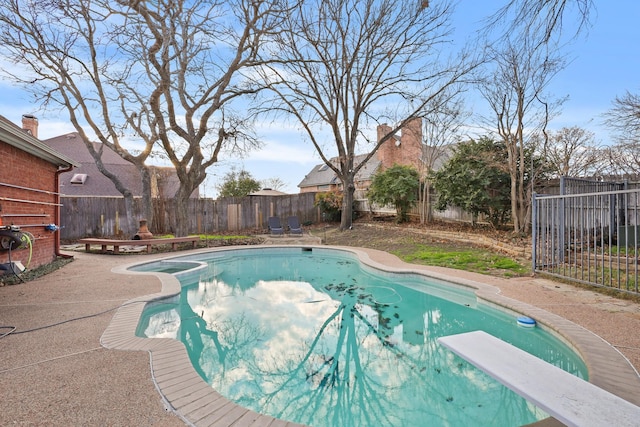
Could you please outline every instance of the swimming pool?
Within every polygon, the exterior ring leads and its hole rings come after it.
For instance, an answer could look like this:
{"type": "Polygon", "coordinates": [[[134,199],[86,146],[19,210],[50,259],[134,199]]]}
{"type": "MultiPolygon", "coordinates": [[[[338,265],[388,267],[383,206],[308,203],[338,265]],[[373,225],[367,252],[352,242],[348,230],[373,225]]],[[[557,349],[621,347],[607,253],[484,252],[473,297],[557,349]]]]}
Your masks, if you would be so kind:
{"type": "Polygon", "coordinates": [[[383,272],[361,264],[355,255],[341,250],[298,248],[262,248],[208,253],[145,264],[134,269],[138,271],[161,271],[177,274],[183,284],[180,297],[152,304],[145,310],[138,328],[139,336],[176,338],[184,342],[196,371],[220,393],[243,406],[284,419],[313,426],[424,425],[521,425],[546,417],[542,412],[437,344],[436,339],[441,336],[481,329],[581,377],[586,377],[586,368],[580,359],[558,339],[542,330],[518,327],[513,316],[478,303],[471,290],[430,279],[418,274],[383,272]]]}

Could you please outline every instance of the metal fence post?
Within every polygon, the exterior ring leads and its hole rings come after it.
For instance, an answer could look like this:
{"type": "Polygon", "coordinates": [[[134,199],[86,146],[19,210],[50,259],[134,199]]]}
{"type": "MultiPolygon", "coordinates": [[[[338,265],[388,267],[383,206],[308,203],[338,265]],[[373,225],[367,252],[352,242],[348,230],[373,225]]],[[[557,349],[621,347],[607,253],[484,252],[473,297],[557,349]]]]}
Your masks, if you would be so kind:
{"type": "Polygon", "coordinates": [[[538,222],[537,207],[537,201],[536,194],[537,193],[533,192],[532,197],[532,272],[536,272],[537,250],[537,237],[538,233],[537,231],[538,227],[537,220],[538,222]]]}

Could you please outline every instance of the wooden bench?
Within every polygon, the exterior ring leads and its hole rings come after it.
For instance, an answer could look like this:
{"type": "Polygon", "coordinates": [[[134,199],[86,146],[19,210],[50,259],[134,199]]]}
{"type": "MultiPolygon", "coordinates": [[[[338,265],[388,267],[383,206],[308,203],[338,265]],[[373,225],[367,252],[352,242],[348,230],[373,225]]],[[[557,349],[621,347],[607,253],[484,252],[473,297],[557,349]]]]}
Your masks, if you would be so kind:
{"type": "Polygon", "coordinates": [[[107,253],[107,246],[113,246],[113,254],[120,254],[120,246],[146,246],[147,253],[152,253],[152,246],[166,244],[171,244],[172,250],[176,251],[178,243],[192,243],[193,248],[197,248],[200,237],[198,236],[188,236],[186,237],[166,238],[131,240],[103,239],[97,238],[85,238],[77,240],[80,243],[85,244],[85,250],[89,253],[91,245],[101,245],[101,253],[107,253]]]}
{"type": "Polygon", "coordinates": [[[438,342],[558,420],[568,426],[637,426],[640,421],[640,407],[569,373],[483,331],[465,333],[438,338],[438,342]]]}

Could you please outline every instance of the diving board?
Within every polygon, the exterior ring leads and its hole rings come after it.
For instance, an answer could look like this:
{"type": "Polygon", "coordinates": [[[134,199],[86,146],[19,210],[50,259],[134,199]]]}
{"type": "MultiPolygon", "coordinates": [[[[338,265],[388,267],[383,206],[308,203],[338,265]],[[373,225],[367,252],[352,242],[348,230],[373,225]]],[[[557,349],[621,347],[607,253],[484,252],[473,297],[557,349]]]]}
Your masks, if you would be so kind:
{"type": "Polygon", "coordinates": [[[483,331],[475,331],[438,338],[439,343],[492,377],[567,426],[640,426],[640,407],[569,373],[483,331]]]}

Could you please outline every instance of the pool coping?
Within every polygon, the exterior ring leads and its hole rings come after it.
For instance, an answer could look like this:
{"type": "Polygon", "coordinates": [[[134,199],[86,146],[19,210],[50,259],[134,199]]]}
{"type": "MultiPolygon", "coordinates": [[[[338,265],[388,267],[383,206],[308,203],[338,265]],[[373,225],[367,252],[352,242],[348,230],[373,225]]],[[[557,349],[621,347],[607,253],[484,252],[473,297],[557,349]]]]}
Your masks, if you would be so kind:
{"type": "MultiPolygon", "coordinates": [[[[137,262],[113,268],[113,273],[155,275],[161,281],[161,292],[135,298],[122,305],[115,314],[100,340],[102,346],[109,349],[146,351],[150,354],[152,379],[166,406],[187,424],[195,426],[233,427],[292,427],[301,425],[264,415],[242,407],[223,397],[201,378],[191,364],[185,346],[179,341],[168,338],[142,338],[134,335],[143,310],[149,301],[163,299],[180,293],[180,283],[173,275],[165,273],[139,272],[128,270],[132,265],[142,264],[137,262]]],[[[461,277],[452,277],[424,266],[406,263],[391,254],[373,249],[318,245],[269,245],[268,248],[309,248],[342,250],[356,255],[363,264],[385,271],[393,272],[416,273],[455,285],[473,289],[479,301],[490,306],[536,319],[539,326],[552,332],[576,351],[583,358],[589,373],[589,382],[640,407],[640,376],[626,358],[616,349],[600,337],[575,323],[540,308],[503,296],[496,286],[461,277]]],[[[207,252],[265,249],[265,246],[230,246],[190,251],[189,255],[207,252]]],[[[533,424],[546,427],[564,425],[553,419],[547,419],[533,424]]],[[[174,253],[165,257],[154,257],[152,261],[185,257],[174,253]]]]}

